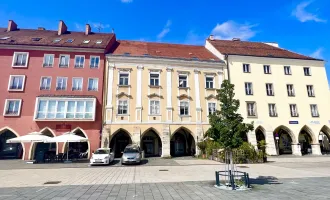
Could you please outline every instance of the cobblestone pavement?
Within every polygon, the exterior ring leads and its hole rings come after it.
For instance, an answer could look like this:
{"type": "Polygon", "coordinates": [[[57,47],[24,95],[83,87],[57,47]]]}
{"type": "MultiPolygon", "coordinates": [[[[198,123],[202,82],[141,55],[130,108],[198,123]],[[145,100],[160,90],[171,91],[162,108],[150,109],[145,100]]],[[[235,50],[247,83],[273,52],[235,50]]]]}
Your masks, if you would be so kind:
{"type": "Polygon", "coordinates": [[[11,188],[0,188],[0,199],[12,200],[25,199],[45,199],[68,200],[74,199],[121,200],[170,200],[175,199],[186,200],[190,199],[195,200],[243,200],[252,199],[256,200],[261,199],[271,199],[275,200],[282,199],[306,200],[315,199],[321,200],[330,198],[330,178],[308,178],[306,179],[282,179],[284,180],[265,179],[253,180],[253,189],[249,191],[233,191],[221,190],[214,187],[214,182],[192,182],[170,183],[158,183],[152,184],[148,183],[142,184],[124,184],[116,185],[112,184],[100,185],[82,185],[60,186],[49,186],[45,185],[41,187],[11,188]]]}

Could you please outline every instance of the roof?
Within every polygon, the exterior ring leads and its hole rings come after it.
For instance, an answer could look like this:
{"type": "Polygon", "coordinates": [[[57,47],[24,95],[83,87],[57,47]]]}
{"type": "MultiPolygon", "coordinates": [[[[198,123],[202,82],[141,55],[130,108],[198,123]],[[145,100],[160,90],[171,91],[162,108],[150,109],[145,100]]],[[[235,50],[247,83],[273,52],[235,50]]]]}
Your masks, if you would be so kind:
{"type": "Polygon", "coordinates": [[[229,40],[212,40],[208,39],[208,40],[221,54],[236,55],[250,56],[263,57],[281,58],[298,59],[315,60],[319,60],[321,59],[317,59],[292,52],[284,49],[260,42],[237,41],[229,40]]]}
{"type": "Polygon", "coordinates": [[[221,61],[219,59],[203,46],[186,45],[180,44],[174,44],[162,43],[150,42],[132,41],[122,40],[118,40],[116,46],[115,44],[112,53],[114,55],[139,56],[148,57],[167,58],[180,59],[189,60],[212,61],[221,61]]]}
{"type": "Polygon", "coordinates": [[[23,45],[40,46],[63,47],[83,48],[102,49],[107,49],[109,42],[116,36],[111,33],[90,33],[89,35],[85,35],[85,32],[75,32],[69,31],[62,35],[58,35],[58,31],[45,30],[25,29],[18,29],[13,31],[7,32],[7,28],[0,28],[0,44],[15,45],[23,45]],[[40,41],[33,41],[32,37],[33,38],[40,38],[40,41]],[[99,45],[95,42],[99,40],[102,41],[99,45]],[[87,43],[83,43],[84,40],[91,40],[87,43]],[[62,39],[59,41],[54,43],[55,39],[62,39]],[[68,42],[66,41],[72,38],[72,42],[68,42]],[[7,39],[1,39],[1,38],[10,37],[7,39]]]}

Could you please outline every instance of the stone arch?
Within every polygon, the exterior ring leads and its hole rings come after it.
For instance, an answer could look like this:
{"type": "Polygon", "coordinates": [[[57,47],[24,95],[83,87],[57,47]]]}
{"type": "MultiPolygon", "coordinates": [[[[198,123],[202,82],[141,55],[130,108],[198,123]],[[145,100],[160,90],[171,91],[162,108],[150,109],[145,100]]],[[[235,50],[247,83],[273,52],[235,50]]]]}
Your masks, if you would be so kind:
{"type": "Polygon", "coordinates": [[[309,126],[305,125],[304,125],[299,132],[300,134],[300,132],[305,130],[309,135],[311,137],[312,141],[313,144],[317,144],[318,142],[318,141],[314,133],[310,128],[309,126]]]}
{"type": "MultiPolygon", "coordinates": [[[[45,127],[39,131],[41,134],[51,137],[56,137],[56,135],[54,131],[50,128],[49,127],[45,127]],[[42,134],[47,131],[48,131],[49,131],[50,135],[42,134]]],[[[30,148],[29,155],[29,159],[32,160],[33,160],[38,143],[31,143],[30,148]]],[[[58,143],[56,143],[55,149],[56,147],[55,154],[56,154],[60,153],[58,151],[58,143]]],[[[53,143],[49,143],[50,145],[53,143]]]]}
{"type": "Polygon", "coordinates": [[[279,126],[278,127],[274,129],[274,133],[275,133],[280,130],[282,129],[283,130],[287,132],[291,138],[292,139],[292,143],[296,144],[298,143],[297,138],[294,134],[291,129],[290,130],[287,126],[281,125],[279,126]]]}
{"type": "Polygon", "coordinates": [[[178,128],[173,132],[172,131],[170,142],[170,150],[171,156],[187,156],[193,154],[195,154],[196,150],[196,142],[193,133],[187,128],[183,126],[182,126],[178,128]]]}
{"type": "Polygon", "coordinates": [[[111,151],[115,153],[115,157],[121,157],[122,154],[121,153],[125,148],[128,144],[132,144],[132,136],[126,129],[120,128],[114,132],[111,136],[109,143],[109,148],[111,148],[111,151]]]}
{"type": "Polygon", "coordinates": [[[261,125],[259,126],[255,129],[255,133],[258,149],[259,147],[259,142],[263,140],[266,141],[266,130],[261,125]]]}
{"type": "MultiPolygon", "coordinates": [[[[0,137],[1,135],[1,134],[5,132],[5,131],[9,131],[15,135],[16,137],[20,137],[20,135],[13,129],[7,126],[3,127],[0,129],[0,137]]],[[[22,154],[22,160],[24,160],[25,156],[25,147],[23,143],[20,143],[23,151],[22,154]]]]}
{"type": "MultiPolygon", "coordinates": [[[[78,127],[76,127],[76,128],[70,131],[70,133],[73,133],[77,135],[79,134],[76,133],[79,133],[79,130],[82,134],[79,135],[80,136],[84,137],[88,139],[88,135],[86,133],[82,128],[78,127]]],[[[86,155],[88,159],[90,157],[90,153],[91,149],[90,146],[90,142],[89,140],[85,143],[87,143],[87,155],[86,155]]],[[[62,148],[62,152],[65,153],[68,145],[66,144],[68,143],[64,143],[62,148]]],[[[73,142],[70,142],[70,148],[72,143],[73,142]]],[[[86,152],[82,152],[80,153],[84,153],[86,152]]],[[[84,143],[86,142],[81,142],[84,143]]]]}
{"type": "Polygon", "coordinates": [[[298,144],[297,139],[291,130],[287,127],[283,125],[281,125],[276,128],[273,133],[276,146],[277,152],[278,155],[285,154],[293,154],[292,145],[293,144],[298,144]]]}
{"type": "Polygon", "coordinates": [[[317,140],[312,130],[306,125],[304,125],[300,130],[298,136],[298,141],[300,145],[300,150],[302,155],[311,154],[312,152],[312,146],[313,144],[317,144],[317,140]]]}
{"type": "Polygon", "coordinates": [[[324,125],[320,130],[319,132],[319,136],[317,137],[319,137],[320,149],[322,154],[330,154],[330,128],[328,126],[324,125]]]}
{"type": "Polygon", "coordinates": [[[144,131],[141,135],[140,147],[144,152],[146,157],[153,157],[157,156],[157,157],[162,155],[162,142],[161,137],[159,133],[155,128],[151,127],[144,131]]]}
{"type": "Polygon", "coordinates": [[[155,128],[151,127],[147,129],[141,134],[141,138],[149,131],[154,131],[157,135],[157,136],[161,138],[161,136],[159,132],[159,130],[158,132],[155,128]]]}
{"type": "Polygon", "coordinates": [[[194,136],[194,135],[192,131],[184,126],[181,126],[176,129],[174,130],[176,131],[171,132],[171,139],[175,133],[181,129],[183,129],[190,133],[193,138],[194,136]]]}

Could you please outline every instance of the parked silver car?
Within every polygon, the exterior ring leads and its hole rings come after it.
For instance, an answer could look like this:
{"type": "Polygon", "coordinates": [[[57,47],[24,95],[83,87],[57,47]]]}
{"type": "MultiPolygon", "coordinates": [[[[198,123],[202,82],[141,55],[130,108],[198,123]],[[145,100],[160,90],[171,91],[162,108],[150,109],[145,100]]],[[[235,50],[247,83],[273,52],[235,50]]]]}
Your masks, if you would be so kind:
{"type": "Polygon", "coordinates": [[[121,163],[124,164],[140,164],[141,162],[141,151],[139,146],[134,144],[129,144],[131,145],[127,145],[124,150],[123,153],[121,160],[121,163]]]}

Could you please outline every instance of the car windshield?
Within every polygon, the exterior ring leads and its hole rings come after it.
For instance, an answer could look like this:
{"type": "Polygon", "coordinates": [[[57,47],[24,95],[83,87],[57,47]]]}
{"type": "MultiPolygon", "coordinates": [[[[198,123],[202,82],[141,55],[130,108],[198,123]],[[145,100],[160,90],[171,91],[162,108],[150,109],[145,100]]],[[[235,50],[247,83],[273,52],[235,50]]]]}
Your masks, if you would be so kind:
{"type": "Polygon", "coordinates": [[[94,154],[109,154],[110,152],[110,150],[103,149],[99,149],[97,150],[96,150],[94,154]]]}
{"type": "Polygon", "coordinates": [[[125,148],[124,153],[138,153],[139,152],[138,149],[134,148],[125,148]]]}

